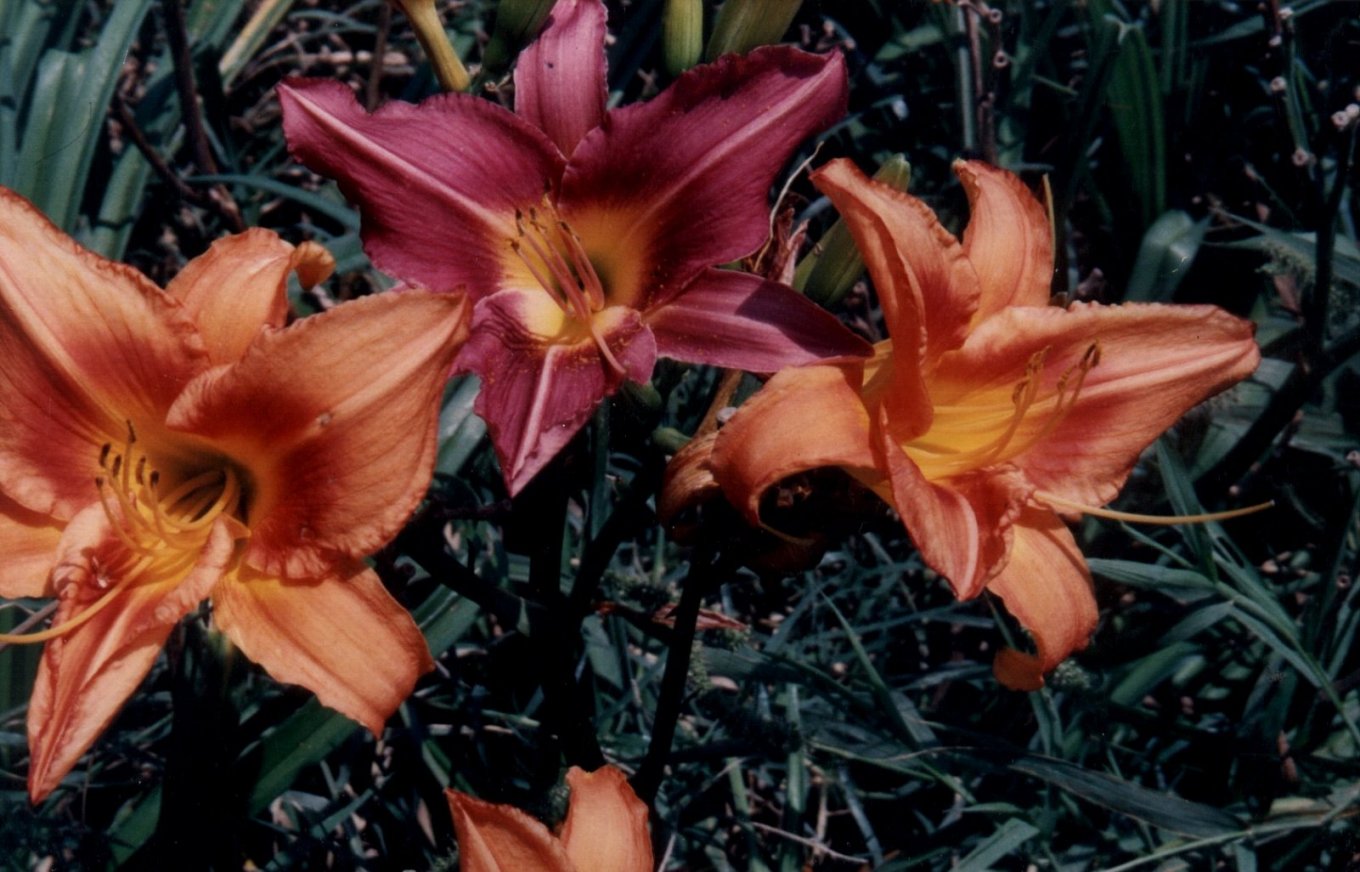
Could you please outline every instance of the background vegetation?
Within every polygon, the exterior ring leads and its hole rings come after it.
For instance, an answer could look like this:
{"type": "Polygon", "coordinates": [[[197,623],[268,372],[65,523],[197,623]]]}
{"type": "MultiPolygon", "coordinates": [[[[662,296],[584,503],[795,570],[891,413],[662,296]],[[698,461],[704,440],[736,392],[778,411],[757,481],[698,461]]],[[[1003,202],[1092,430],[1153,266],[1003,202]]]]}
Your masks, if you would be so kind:
{"type": "MultiPolygon", "coordinates": [[[[439,473],[426,507],[377,565],[419,619],[440,662],[378,740],[295,689],[278,687],[211,632],[206,612],[184,623],[152,676],[61,789],[36,809],[26,802],[24,712],[38,651],[0,651],[0,861],[14,868],[437,868],[454,857],[444,786],[520,805],[550,820],[562,811],[561,762],[617,761],[657,790],[653,826],[658,857],[667,869],[1348,869],[1360,866],[1360,656],[1353,642],[1360,617],[1360,250],[1356,249],[1356,134],[1360,6],[1347,2],[1018,2],[933,4],[887,0],[806,0],[784,40],[847,53],[852,73],[851,116],[823,136],[817,160],[849,155],[869,170],[900,152],[911,162],[912,189],[961,227],[964,200],[947,167],[956,155],[984,157],[1051,186],[1060,256],[1055,292],[1079,299],[1209,301],[1255,319],[1268,359],[1252,381],[1195,412],[1144,459],[1120,506],[1139,511],[1190,513],[1227,497],[1277,501],[1272,512],[1220,525],[1150,530],[1091,520],[1078,531],[1096,573],[1103,621],[1091,645],[1033,695],[1006,692],[991,679],[991,656],[1014,630],[987,599],[961,604],[921,563],[894,517],[870,510],[837,536],[819,567],[798,575],[757,574],[669,540],[649,510],[674,433],[690,433],[709,406],[717,374],[664,365],[649,393],[624,392],[524,500],[507,501],[466,381],[451,386],[441,422],[439,473]],[[702,604],[740,623],[690,634],[649,619],[687,591],[690,611],[702,604]]],[[[379,2],[4,0],[0,4],[0,182],[23,193],[87,246],[165,280],[219,235],[253,224],[324,242],[341,264],[327,288],[293,300],[299,315],[385,286],[358,247],[358,216],[333,189],[288,158],[273,88],[285,74],[340,78],[373,105],[431,94],[436,86],[403,16],[379,2]]],[[[660,0],[611,2],[610,86],[619,101],[642,100],[667,83],[660,0]]],[[[464,58],[478,64],[498,13],[492,0],[439,3],[464,58]]],[[[859,283],[843,303],[844,318],[871,337],[879,332],[871,290],[859,283]]],[[[835,216],[800,177],[792,197],[818,236],[835,216]]],[[[792,495],[789,523],[827,529],[826,502],[792,495]]],[[[19,602],[0,612],[9,627],[41,604],[19,602]]]]}

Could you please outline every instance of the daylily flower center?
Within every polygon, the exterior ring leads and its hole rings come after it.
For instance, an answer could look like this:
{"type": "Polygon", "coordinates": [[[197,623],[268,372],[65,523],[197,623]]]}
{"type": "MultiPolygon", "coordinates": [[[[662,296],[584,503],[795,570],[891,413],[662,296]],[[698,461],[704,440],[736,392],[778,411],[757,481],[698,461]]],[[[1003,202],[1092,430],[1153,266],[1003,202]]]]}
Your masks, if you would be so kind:
{"type": "Polygon", "coordinates": [[[517,236],[509,241],[510,246],[536,281],[566,315],[586,330],[609,366],[621,375],[625,370],[607,344],[594,321],[594,315],[606,307],[606,289],[580,237],[559,214],[553,204],[545,198],[538,207],[516,211],[517,236]]]}
{"type": "Polygon", "coordinates": [[[24,635],[0,635],[0,643],[35,643],[61,636],[86,622],[110,603],[116,593],[146,578],[175,585],[192,571],[210,535],[215,521],[223,515],[238,516],[244,505],[243,476],[227,462],[187,476],[172,486],[165,486],[152,458],[139,446],[134,428],[129,422],[127,439],[120,447],[107,442],[100,449],[99,464],[103,473],[94,480],[110,528],[121,547],[99,548],[86,565],[58,565],[54,571],[58,587],[65,583],[86,583],[106,591],[101,598],[65,622],[42,631],[24,635]]]}
{"type": "Polygon", "coordinates": [[[1045,371],[1049,348],[1041,349],[1029,358],[1023,378],[1013,387],[1007,402],[993,396],[982,399],[970,398],[958,404],[936,404],[933,424],[929,432],[903,446],[929,479],[938,479],[1005,462],[1048,438],[1067,417],[1076,404],[1087,375],[1100,361],[1100,343],[1093,342],[1086,349],[1079,360],[1065,369],[1050,387],[1045,387],[1045,371]]]}

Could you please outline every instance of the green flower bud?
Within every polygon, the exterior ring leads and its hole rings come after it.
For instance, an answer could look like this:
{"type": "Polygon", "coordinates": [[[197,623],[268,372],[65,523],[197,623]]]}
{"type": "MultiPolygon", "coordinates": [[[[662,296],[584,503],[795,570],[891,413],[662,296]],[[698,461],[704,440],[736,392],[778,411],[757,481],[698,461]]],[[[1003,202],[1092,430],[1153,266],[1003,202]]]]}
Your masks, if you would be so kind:
{"type": "Polygon", "coordinates": [[[758,46],[779,42],[789,28],[801,5],[802,0],[726,0],[720,10],[704,57],[710,61],[723,54],[745,52],[758,46]]]}
{"type": "Polygon", "coordinates": [[[505,68],[514,54],[525,44],[537,35],[554,4],[555,0],[499,0],[493,31],[483,54],[483,65],[487,70],[498,71],[505,68]]]}
{"type": "Polygon", "coordinates": [[[704,26],[703,0],[666,0],[663,15],[663,37],[665,58],[668,71],[673,75],[678,75],[698,63],[702,54],[704,26]]]}
{"type": "Polygon", "coordinates": [[[424,51],[434,70],[442,88],[447,91],[467,91],[470,85],[470,76],[449,40],[440,19],[433,0],[389,0],[407,16],[424,51]]]}

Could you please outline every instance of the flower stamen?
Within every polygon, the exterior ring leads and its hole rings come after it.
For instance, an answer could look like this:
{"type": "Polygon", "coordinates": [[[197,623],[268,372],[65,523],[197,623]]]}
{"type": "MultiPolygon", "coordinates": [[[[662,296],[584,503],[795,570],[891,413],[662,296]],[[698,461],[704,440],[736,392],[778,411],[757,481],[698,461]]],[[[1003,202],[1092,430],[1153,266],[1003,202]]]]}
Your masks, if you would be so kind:
{"type": "Polygon", "coordinates": [[[1035,491],[1031,498],[1039,505],[1056,511],[1081,514],[1111,520],[1133,523],[1168,526],[1197,523],[1207,523],[1231,519],[1256,513],[1274,507],[1273,500],[1245,507],[1217,512],[1178,516],[1164,516],[1133,513],[1091,506],[1068,500],[1044,491],[1035,491]]]}

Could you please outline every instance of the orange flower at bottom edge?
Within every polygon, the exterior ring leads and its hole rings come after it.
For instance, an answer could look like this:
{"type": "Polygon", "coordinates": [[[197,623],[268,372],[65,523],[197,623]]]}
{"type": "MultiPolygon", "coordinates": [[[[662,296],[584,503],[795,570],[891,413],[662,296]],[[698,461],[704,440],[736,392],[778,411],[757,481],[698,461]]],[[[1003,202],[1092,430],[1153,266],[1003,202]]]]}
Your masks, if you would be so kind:
{"type": "Polygon", "coordinates": [[[611,765],[591,772],[572,766],[565,779],[571,792],[568,813],[556,837],[542,823],[513,806],[486,802],[454,790],[446,790],[458,840],[462,872],[651,872],[653,865],[647,809],[628,784],[624,773],[611,765]]]}
{"type": "Polygon", "coordinates": [[[1088,641],[1098,619],[1089,570],[1063,518],[1101,507],[1115,498],[1141,452],[1189,408],[1251,374],[1260,360],[1252,324],[1211,306],[1075,304],[1067,308],[1048,305],[1054,247],[1045,209],[1014,175],[979,162],[956,162],[973,213],[962,242],[949,233],[922,201],[864,177],[849,161],[837,160],[813,173],[813,181],[834,203],[849,227],[877,290],[889,335],[867,363],[782,370],[740,408],[715,439],[710,469],[727,497],[753,523],[759,523],[761,496],[794,473],[825,466],[843,467],[896,509],[926,563],[948,579],[961,599],[991,589],[1034,638],[1037,654],[1002,651],[994,664],[998,678],[1012,688],[1032,690],[1042,686],[1044,674],[1088,641]]]}

